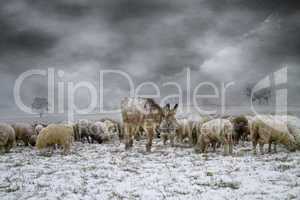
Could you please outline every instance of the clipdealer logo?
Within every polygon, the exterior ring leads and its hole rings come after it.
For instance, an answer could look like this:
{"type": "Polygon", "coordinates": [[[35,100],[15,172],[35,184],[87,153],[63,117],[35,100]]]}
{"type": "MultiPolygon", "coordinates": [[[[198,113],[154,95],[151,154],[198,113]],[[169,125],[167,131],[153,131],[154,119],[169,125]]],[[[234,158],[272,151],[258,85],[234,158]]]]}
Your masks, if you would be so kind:
{"type": "Polygon", "coordinates": [[[256,115],[260,115],[259,114],[255,108],[254,104],[255,94],[256,94],[263,90],[269,89],[271,96],[272,103],[275,103],[274,110],[275,108],[274,113],[275,115],[279,115],[286,116],[287,114],[287,110],[288,106],[287,101],[288,95],[287,82],[288,82],[287,78],[288,68],[284,67],[279,70],[267,76],[261,80],[256,84],[252,90],[251,95],[251,108],[252,112],[256,115]]]}

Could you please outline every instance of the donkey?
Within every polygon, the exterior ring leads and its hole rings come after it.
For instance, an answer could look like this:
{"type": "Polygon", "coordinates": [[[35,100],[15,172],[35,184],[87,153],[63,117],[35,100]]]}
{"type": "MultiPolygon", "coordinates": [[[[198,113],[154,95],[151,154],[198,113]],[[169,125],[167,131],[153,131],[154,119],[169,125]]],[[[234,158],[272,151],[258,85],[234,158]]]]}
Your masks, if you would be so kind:
{"type": "Polygon", "coordinates": [[[135,98],[129,98],[127,97],[121,100],[121,107],[124,129],[125,149],[127,150],[133,146],[133,138],[138,131],[141,126],[146,133],[148,141],[146,145],[146,151],[149,152],[151,151],[152,143],[155,130],[159,130],[158,129],[162,121],[166,121],[170,124],[171,123],[176,123],[176,119],[175,116],[178,105],[177,103],[171,113],[170,111],[170,105],[168,104],[162,109],[153,99],[149,98],[143,98],[139,97],[135,98]]]}
{"type": "Polygon", "coordinates": [[[159,127],[159,129],[161,133],[161,138],[163,139],[163,143],[165,146],[167,141],[169,138],[172,147],[174,147],[174,140],[176,135],[176,131],[179,129],[180,125],[176,119],[175,117],[178,105],[178,104],[175,105],[173,109],[171,109],[169,104],[168,104],[164,107],[163,112],[163,119],[159,127]]]}

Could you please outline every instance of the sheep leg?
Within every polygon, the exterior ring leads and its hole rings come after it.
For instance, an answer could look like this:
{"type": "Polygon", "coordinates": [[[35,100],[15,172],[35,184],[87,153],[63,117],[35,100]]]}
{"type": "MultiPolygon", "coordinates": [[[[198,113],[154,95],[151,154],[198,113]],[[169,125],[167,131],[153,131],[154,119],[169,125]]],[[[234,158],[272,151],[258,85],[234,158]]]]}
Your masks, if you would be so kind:
{"type": "Polygon", "coordinates": [[[234,144],[234,145],[238,145],[239,141],[239,137],[238,133],[235,133],[234,138],[233,136],[234,144]]]}
{"type": "Polygon", "coordinates": [[[200,152],[202,153],[206,153],[206,144],[205,143],[201,143],[199,146],[200,152]]]}
{"type": "Polygon", "coordinates": [[[179,143],[179,130],[176,130],[176,134],[175,139],[176,143],[179,143]]]}
{"type": "Polygon", "coordinates": [[[13,147],[13,144],[9,144],[5,146],[5,153],[9,153],[11,148],[13,147]]]}
{"type": "Polygon", "coordinates": [[[129,146],[129,147],[133,147],[133,138],[138,128],[138,126],[134,127],[134,126],[129,127],[131,128],[129,132],[129,144],[128,142],[129,146]]]}
{"type": "Polygon", "coordinates": [[[162,133],[161,136],[163,139],[163,144],[166,145],[168,137],[167,136],[165,133],[162,133]]]}
{"type": "Polygon", "coordinates": [[[246,137],[244,132],[241,140],[242,147],[243,146],[244,148],[245,145],[246,137]]]}
{"type": "Polygon", "coordinates": [[[124,127],[125,141],[125,150],[127,150],[131,147],[130,144],[130,125],[129,124],[125,124],[124,127]]]}
{"type": "Polygon", "coordinates": [[[91,144],[91,141],[89,135],[86,136],[86,137],[89,144],[91,144]]]}
{"type": "Polygon", "coordinates": [[[82,132],[81,128],[79,128],[78,135],[78,141],[81,141],[83,144],[82,136],[82,132]]]}
{"type": "Polygon", "coordinates": [[[147,131],[148,139],[148,143],[146,145],[146,150],[147,152],[151,152],[152,143],[153,139],[153,132],[154,132],[153,128],[148,128],[147,131]]]}
{"type": "Polygon", "coordinates": [[[80,135],[81,137],[80,136],[80,141],[83,143],[85,143],[84,139],[85,137],[85,133],[84,135],[81,131],[80,135]]]}
{"type": "Polygon", "coordinates": [[[271,152],[272,141],[269,141],[268,148],[268,153],[272,153],[271,152]]]}
{"type": "Polygon", "coordinates": [[[136,141],[140,141],[141,139],[141,133],[139,132],[138,131],[136,135],[135,133],[135,137],[134,137],[136,141]]]}
{"type": "Polygon", "coordinates": [[[233,155],[231,154],[233,154],[233,145],[231,143],[229,146],[229,154],[233,155]]]}
{"type": "Polygon", "coordinates": [[[202,149],[202,150],[203,153],[207,153],[207,145],[209,144],[205,143],[204,142],[202,149]]]}
{"type": "Polygon", "coordinates": [[[139,125],[131,125],[129,128],[129,147],[133,147],[134,139],[137,139],[140,140],[142,135],[141,136],[140,127],[139,125]],[[136,137],[138,133],[138,137],[136,138],[136,137]]]}
{"type": "Polygon", "coordinates": [[[141,131],[139,127],[137,131],[136,131],[134,135],[134,138],[136,141],[140,141],[141,137],[141,131]]]}
{"type": "Polygon", "coordinates": [[[125,150],[128,150],[130,148],[129,141],[129,137],[128,128],[125,128],[125,132],[124,130],[125,134],[125,150]]]}
{"type": "MultiPolygon", "coordinates": [[[[4,150],[5,153],[9,153],[10,149],[7,145],[4,150]]],[[[2,150],[1,149],[1,151],[2,151],[2,150]]]]}
{"type": "Polygon", "coordinates": [[[194,144],[193,138],[192,131],[191,131],[188,136],[189,144],[191,148],[194,144]]]}
{"type": "Polygon", "coordinates": [[[253,148],[253,153],[256,155],[257,154],[256,150],[257,142],[255,141],[252,142],[253,148]]]}
{"type": "Polygon", "coordinates": [[[197,140],[197,142],[195,146],[195,151],[199,151],[202,152],[202,146],[203,144],[201,136],[199,136],[197,140]]]}
{"type": "Polygon", "coordinates": [[[157,138],[161,138],[161,134],[159,128],[159,126],[156,126],[155,130],[155,134],[157,138]]]}
{"type": "Polygon", "coordinates": [[[232,142],[229,142],[229,154],[232,155],[233,153],[233,146],[232,142]]]}
{"type": "Polygon", "coordinates": [[[226,143],[224,145],[224,155],[228,155],[229,152],[228,148],[229,150],[229,145],[230,144],[226,143]]]}
{"type": "Polygon", "coordinates": [[[84,133],[83,132],[80,138],[81,143],[84,143],[82,144],[86,143],[85,139],[86,137],[84,133]]]}
{"type": "Polygon", "coordinates": [[[192,137],[193,145],[196,145],[200,134],[200,131],[198,135],[198,131],[197,130],[199,129],[195,128],[194,128],[192,132],[192,137]]]}
{"type": "Polygon", "coordinates": [[[263,150],[264,144],[265,143],[259,143],[259,146],[261,155],[265,154],[264,153],[264,148],[263,150]]]}
{"type": "Polygon", "coordinates": [[[278,144],[274,143],[274,153],[277,153],[277,145],[278,144]]]}
{"type": "Polygon", "coordinates": [[[212,142],[213,153],[214,152],[216,152],[216,142],[212,142]]]}
{"type": "Polygon", "coordinates": [[[54,149],[53,145],[50,145],[49,147],[49,151],[52,156],[54,149]]]}
{"type": "Polygon", "coordinates": [[[184,142],[185,134],[184,136],[185,133],[185,131],[183,135],[182,133],[180,139],[181,144],[185,143],[184,142]]]}
{"type": "Polygon", "coordinates": [[[174,144],[175,134],[173,133],[170,134],[170,139],[171,147],[174,147],[174,144]]]}
{"type": "Polygon", "coordinates": [[[70,145],[68,144],[64,144],[63,147],[63,154],[65,155],[69,153],[70,149],[70,145]]]}

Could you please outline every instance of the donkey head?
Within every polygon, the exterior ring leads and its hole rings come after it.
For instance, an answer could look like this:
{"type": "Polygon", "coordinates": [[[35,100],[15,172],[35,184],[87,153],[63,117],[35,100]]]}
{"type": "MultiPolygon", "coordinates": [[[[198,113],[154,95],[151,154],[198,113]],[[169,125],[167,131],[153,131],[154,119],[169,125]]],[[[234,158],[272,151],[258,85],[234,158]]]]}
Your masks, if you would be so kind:
{"type": "Polygon", "coordinates": [[[177,129],[178,125],[178,123],[176,119],[176,114],[178,106],[178,104],[174,104],[176,105],[171,109],[170,104],[165,104],[167,105],[163,108],[162,123],[162,128],[165,129],[170,129],[174,130],[177,129]]]}

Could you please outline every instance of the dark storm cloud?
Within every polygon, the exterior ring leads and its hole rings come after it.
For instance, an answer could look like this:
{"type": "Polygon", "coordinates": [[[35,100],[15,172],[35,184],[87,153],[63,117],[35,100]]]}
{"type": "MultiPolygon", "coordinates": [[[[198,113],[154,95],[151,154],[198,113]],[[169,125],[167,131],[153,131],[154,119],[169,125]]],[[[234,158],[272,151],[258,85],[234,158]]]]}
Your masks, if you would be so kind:
{"type": "Polygon", "coordinates": [[[93,6],[86,1],[86,3],[79,3],[75,1],[74,2],[70,1],[66,1],[62,0],[63,1],[57,0],[50,1],[44,0],[26,0],[27,3],[38,9],[42,9],[44,13],[45,12],[50,13],[48,14],[54,13],[52,14],[59,15],[69,17],[80,17],[87,14],[92,10],[93,6]]]}
{"type": "Polygon", "coordinates": [[[6,22],[0,22],[0,32],[1,36],[0,41],[0,56],[10,53],[23,52],[31,54],[37,54],[44,53],[49,49],[54,46],[57,41],[57,38],[49,34],[44,32],[41,30],[30,29],[26,30],[18,30],[18,27],[13,27],[15,26],[6,22]]]}
{"type": "MultiPolygon", "coordinates": [[[[28,27],[24,24],[22,24],[19,18],[18,13],[10,12],[5,9],[9,3],[1,2],[0,5],[0,36],[1,34],[0,43],[0,55],[8,51],[26,51],[30,52],[35,53],[42,51],[41,53],[50,48],[54,46],[57,41],[57,38],[49,33],[48,33],[41,29],[28,27]]],[[[26,9],[24,7],[25,11],[26,13],[26,9]]]]}
{"type": "MultiPolygon", "coordinates": [[[[48,56],[49,51],[58,43],[59,39],[57,35],[50,33],[38,27],[31,27],[21,21],[27,18],[22,15],[27,12],[28,12],[27,7],[23,7],[21,3],[21,11],[23,8],[24,9],[19,16],[19,13],[14,11],[13,7],[9,7],[9,2],[1,2],[0,5],[0,66],[1,66],[0,70],[2,73],[7,72],[16,76],[20,73],[28,69],[34,68],[32,67],[37,64],[40,57],[44,57],[48,56]]],[[[16,10],[20,9],[19,7],[16,10]]]]}
{"type": "Polygon", "coordinates": [[[157,17],[165,12],[176,11],[179,7],[174,6],[171,1],[155,0],[151,1],[129,0],[124,0],[98,1],[92,0],[80,1],[58,0],[49,1],[45,0],[26,0],[27,3],[38,9],[42,9],[50,14],[58,15],[66,17],[80,17],[94,13],[111,21],[111,23],[118,23],[125,20],[149,17],[157,17]]]}
{"type": "MultiPolygon", "coordinates": [[[[185,74],[185,67],[191,67],[193,81],[194,86],[200,80],[227,81],[236,80],[241,87],[248,82],[253,82],[278,69],[284,64],[293,63],[293,67],[299,65],[300,46],[299,3],[295,0],[284,1],[278,0],[189,0],[185,1],[177,0],[168,1],[162,0],[112,0],[108,1],[88,0],[84,1],[78,0],[13,0],[0,2],[0,71],[13,79],[26,69],[54,67],[66,71],[70,79],[77,80],[90,80],[94,82],[98,69],[120,69],[131,75],[137,83],[144,81],[162,82],[166,79],[170,81],[174,80],[182,84],[184,80],[178,76],[185,74]]],[[[40,90],[44,90],[44,81],[35,89],[28,89],[28,96],[34,96],[40,90]]],[[[120,95],[127,95],[126,83],[120,82],[120,95]]],[[[1,95],[11,91],[12,86],[0,90],[1,95]]],[[[115,86],[115,81],[106,84],[115,86]]],[[[293,74],[297,74],[300,70],[296,70],[293,74]]],[[[118,100],[118,96],[111,101],[118,100]]]]}

